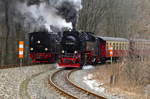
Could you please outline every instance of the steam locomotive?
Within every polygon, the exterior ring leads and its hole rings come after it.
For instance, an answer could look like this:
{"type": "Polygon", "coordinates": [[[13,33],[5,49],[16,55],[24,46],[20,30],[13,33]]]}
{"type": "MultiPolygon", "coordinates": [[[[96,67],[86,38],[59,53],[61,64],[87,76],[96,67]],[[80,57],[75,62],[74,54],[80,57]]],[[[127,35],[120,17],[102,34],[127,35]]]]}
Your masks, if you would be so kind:
{"type": "Polygon", "coordinates": [[[63,32],[63,36],[62,39],[60,43],[61,49],[60,59],[59,63],[58,63],[60,67],[79,67],[79,68],[86,64],[90,64],[105,63],[106,61],[111,59],[116,60],[122,57],[127,57],[125,56],[133,55],[138,57],[143,55],[147,56],[150,51],[150,40],[130,40],[123,38],[106,37],[94,36],[93,33],[89,32],[81,32],[73,30],[74,31],[70,30],[71,31],[67,31],[63,32]],[[109,50],[109,46],[112,46],[113,50],[113,55],[111,58],[109,50]]]}
{"type": "Polygon", "coordinates": [[[33,63],[50,63],[55,62],[58,57],[58,53],[57,50],[58,52],[57,42],[56,37],[57,39],[57,34],[52,33],[48,32],[32,32],[34,33],[29,33],[29,53],[30,51],[29,55],[32,60],[33,63]]]}

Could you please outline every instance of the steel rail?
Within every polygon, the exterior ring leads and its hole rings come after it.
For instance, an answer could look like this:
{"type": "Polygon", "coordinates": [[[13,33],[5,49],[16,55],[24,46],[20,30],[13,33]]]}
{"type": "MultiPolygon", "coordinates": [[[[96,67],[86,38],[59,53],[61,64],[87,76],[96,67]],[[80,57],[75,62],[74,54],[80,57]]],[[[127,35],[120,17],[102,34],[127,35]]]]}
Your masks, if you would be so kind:
{"type": "Polygon", "coordinates": [[[69,99],[78,99],[78,98],[71,94],[67,92],[64,92],[66,91],[60,88],[53,82],[53,78],[57,75],[57,73],[62,71],[64,70],[59,70],[55,72],[50,76],[49,80],[49,84],[53,87],[54,87],[55,90],[61,92],[59,93],[63,93],[61,94],[65,96],[65,97],[69,97],[69,99]]]}

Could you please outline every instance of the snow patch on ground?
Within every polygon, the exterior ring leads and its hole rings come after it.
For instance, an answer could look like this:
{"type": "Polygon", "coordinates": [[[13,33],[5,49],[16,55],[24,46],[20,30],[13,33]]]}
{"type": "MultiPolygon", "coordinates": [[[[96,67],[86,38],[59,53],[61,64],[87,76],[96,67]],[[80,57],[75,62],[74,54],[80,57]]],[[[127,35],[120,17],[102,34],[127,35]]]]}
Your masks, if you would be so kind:
{"type": "Polygon", "coordinates": [[[57,68],[55,69],[60,69],[64,67],[60,67],[58,63],[57,63],[53,65],[57,68]]]}
{"type": "Polygon", "coordinates": [[[96,91],[98,95],[99,94],[109,99],[126,99],[126,98],[122,96],[124,95],[119,95],[115,93],[109,93],[106,88],[103,87],[104,83],[99,82],[93,79],[93,75],[91,74],[86,75],[88,76],[83,77],[83,83],[85,83],[88,87],[89,85],[89,88],[95,91],[95,93],[96,91]]]}
{"type": "Polygon", "coordinates": [[[89,69],[93,69],[95,67],[92,65],[84,65],[82,69],[86,69],[85,70],[89,69]]]}
{"type": "Polygon", "coordinates": [[[95,80],[92,80],[93,76],[94,75],[90,74],[82,78],[84,79],[83,82],[85,83],[92,89],[99,92],[104,92],[105,90],[105,88],[101,87],[103,84],[104,83],[100,83],[95,80]]]}

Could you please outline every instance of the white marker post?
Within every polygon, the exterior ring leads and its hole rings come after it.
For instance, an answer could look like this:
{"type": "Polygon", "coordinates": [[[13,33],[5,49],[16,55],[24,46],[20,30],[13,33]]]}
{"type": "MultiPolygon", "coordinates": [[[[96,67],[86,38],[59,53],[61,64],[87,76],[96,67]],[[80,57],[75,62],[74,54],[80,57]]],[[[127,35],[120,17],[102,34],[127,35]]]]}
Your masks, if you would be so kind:
{"type": "Polygon", "coordinates": [[[113,51],[113,47],[111,46],[109,46],[109,55],[111,58],[111,65],[112,63],[113,51]]]}
{"type": "MultiPolygon", "coordinates": [[[[113,68],[112,71],[113,73],[110,78],[110,84],[113,84],[114,86],[115,82],[115,78],[116,79],[114,67],[113,68]]],[[[112,60],[113,54],[113,48],[110,44],[108,51],[109,49],[109,55],[111,59],[111,65],[114,66],[112,64],[113,58],[112,60]]]]}
{"type": "Polygon", "coordinates": [[[24,55],[24,41],[19,41],[19,56],[20,62],[20,66],[22,66],[24,55]]]}

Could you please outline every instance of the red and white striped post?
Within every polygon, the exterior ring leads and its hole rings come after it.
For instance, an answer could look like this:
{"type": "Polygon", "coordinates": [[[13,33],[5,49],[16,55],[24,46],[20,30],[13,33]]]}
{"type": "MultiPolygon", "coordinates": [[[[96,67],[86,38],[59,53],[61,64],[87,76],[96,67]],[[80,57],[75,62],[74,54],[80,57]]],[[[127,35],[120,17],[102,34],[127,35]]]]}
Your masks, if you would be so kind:
{"type": "Polygon", "coordinates": [[[109,55],[111,58],[111,63],[112,63],[113,51],[113,47],[111,46],[109,46],[109,55]]]}
{"type": "Polygon", "coordinates": [[[22,64],[24,56],[24,41],[19,41],[19,56],[20,62],[20,66],[22,66],[22,64]]]}

